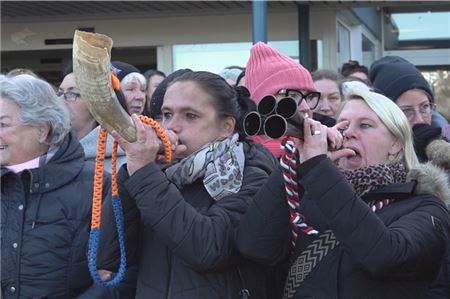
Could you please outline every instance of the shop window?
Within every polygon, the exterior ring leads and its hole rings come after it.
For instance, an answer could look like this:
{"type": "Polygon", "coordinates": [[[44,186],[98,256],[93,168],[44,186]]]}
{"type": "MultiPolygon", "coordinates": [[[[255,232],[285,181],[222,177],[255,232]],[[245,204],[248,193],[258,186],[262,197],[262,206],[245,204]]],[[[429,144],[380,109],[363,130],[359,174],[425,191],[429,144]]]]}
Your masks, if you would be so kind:
{"type": "Polygon", "coordinates": [[[375,60],[375,47],[374,43],[370,40],[363,34],[362,37],[362,64],[366,66],[370,66],[375,60]]]}
{"type": "Polygon", "coordinates": [[[384,21],[385,50],[413,50],[436,49],[443,49],[450,48],[450,11],[445,11],[433,12],[430,11],[426,12],[402,13],[386,13],[384,21]]]}
{"type": "MultiPolygon", "coordinates": [[[[173,45],[172,49],[173,61],[173,70],[185,68],[189,68],[196,71],[208,71],[217,73],[224,68],[233,65],[245,67],[249,57],[252,44],[251,42],[241,42],[237,43],[216,43],[194,44],[183,44],[173,45]]],[[[299,41],[270,41],[268,44],[297,61],[299,61],[299,41]]],[[[322,60],[323,50],[321,45],[321,41],[314,41],[311,41],[311,49],[312,66],[317,68],[322,66],[322,60]]]]}
{"type": "Polygon", "coordinates": [[[350,60],[351,55],[350,50],[350,30],[344,26],[339,22],[337,24],[337,53],[338,65],[342,65],[350,60]]]}

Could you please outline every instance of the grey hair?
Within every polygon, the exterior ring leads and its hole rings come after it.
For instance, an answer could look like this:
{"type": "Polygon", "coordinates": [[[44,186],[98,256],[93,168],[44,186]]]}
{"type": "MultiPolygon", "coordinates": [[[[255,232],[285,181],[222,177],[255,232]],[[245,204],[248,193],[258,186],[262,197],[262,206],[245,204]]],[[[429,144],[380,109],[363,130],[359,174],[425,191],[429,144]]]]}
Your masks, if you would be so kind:
{"type": "Polygon", "coordinates": [[[408,170],[415,168],[419,163],[416,154],[414,150],[412,130],[405,115],[395,103],[383,95],[370,91],[369,87],[359,82],[353,82],[345,87],[348,89],[345,93],[347,102],[351,100],[363,100],[377,115],[393,136],[401,142],[403,146],[403,151],[401,151],[390,161],[404,161],[408,170]]]}
{"type": "Polygon", "coordinates": [[[136,79],[137,80],[138,80],[141,85],[145,88],[146,88],[147,82],[146,78],[141,74],[136,72],[133,72],[128,74],[122,79],[121,84],[125,84],[130,82],[136,79]]]}
{"type": "Polygon", "coordinates": [[[40,127],[47,124],[51,127],[47,138],[46,143],[50,145],[59,145],[71,129],[70,122],[70,113],[64,102],[57,97],[54,90],[50,84],[45,81],[26,74],[11,76],[0,75],[0,90],[1,96],[10,100],[19,106],[20,110],[20,121],[25,125],[36,127],[40,127]]]}

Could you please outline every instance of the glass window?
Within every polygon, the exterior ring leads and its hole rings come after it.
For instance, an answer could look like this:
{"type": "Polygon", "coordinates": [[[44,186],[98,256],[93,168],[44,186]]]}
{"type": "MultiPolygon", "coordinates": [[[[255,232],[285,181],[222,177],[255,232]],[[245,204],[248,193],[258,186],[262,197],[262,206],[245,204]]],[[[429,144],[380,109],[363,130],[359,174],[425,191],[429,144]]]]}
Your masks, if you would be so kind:
{"type": "Polygon", "coordinates": [[[363,34],[362,37],[362,65],[369,66],[375,61],[375,47],[374,43],[370,40],[363,34]]]}
{"type": "Polygon", "coordinates": [[[173,46],[173,69],[175,70],[185,68],[189,68],[195,71],[208,71],[217,73],[224,68],[232,65],[245,66],[248,59],[250,50],[252,43],[249,42],[245,43],[221,43],[199,44],[182,44],[173,46]]]}
{"type": "MultiPolygon", "coordinates": [[[[172,49],[173,53],[173,69],[189,68],[197,71],[201,70],[217,73],[224,68],[233,65],[245,67],[250,54],[251,42],[217,43],[195,44],[185,44],[173,45],[172,49]]],[[[299,62],[299,41],[273,41],[267,43],[278,50],[282,53],[289,56],[299,62]]],[[[317,49],[311,54],[313,63],[321,65],[323,48],[316,41],[312,41],[312,49],[317,49]],[[317,57],[320,58],[320,61],[313,60],[317,57]]]]}
{"type": "Polygon", "coordinates": [[[338,65],[342,65],[350,60],[350,30],[345,27],[340,23],[338,21],[337,26],[337,53],[338,65]]]}
{"type": "Polygon", "coordinates": [[[395,13],[387,14],[384,24],[385,44],[385,50],[408,50],[435,49],[450,48],[450,11],[438,12],[429,12],[399,13],[395,13]]]}

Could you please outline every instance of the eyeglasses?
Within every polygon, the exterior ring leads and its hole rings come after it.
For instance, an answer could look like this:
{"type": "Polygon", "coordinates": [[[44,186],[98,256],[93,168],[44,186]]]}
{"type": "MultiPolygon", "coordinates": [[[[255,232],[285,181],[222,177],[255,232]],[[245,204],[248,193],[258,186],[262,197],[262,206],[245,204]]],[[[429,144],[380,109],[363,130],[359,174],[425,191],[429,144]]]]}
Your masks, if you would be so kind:
{"type": "Polygon", "coordinates": [[[416,107],[418,107],[418,113],[419,113],[423,116],[428,116],[432,113],[430,112],[435,109],[435,105],[433,103],[427,102],[417,106],[413,106],[401,107],[400,108],[403,112],[407,118],[409,120],[413,120],[417,112],[417,111],[416,107]]]}
{"type": "Polygon", "coordinates": [[[281,89],[278,93],[278,94],[293,98],[296,102],[298,107],[304,99],[310,109],[315,109],[317,106],[321,96],[321,92],[309,92],[305,94],[304,95],[301,91],[295,90],[285,89],[281,89]]]}
{"type": "Polygon", "coordinates": [[[59,97],[63,97],[65,101],[69,102],[73,102],[77,100],[81,95],[82,94],[70,91],[65,92],[61,89],[59,89],[56,93],[57,96],[59,97]]]}

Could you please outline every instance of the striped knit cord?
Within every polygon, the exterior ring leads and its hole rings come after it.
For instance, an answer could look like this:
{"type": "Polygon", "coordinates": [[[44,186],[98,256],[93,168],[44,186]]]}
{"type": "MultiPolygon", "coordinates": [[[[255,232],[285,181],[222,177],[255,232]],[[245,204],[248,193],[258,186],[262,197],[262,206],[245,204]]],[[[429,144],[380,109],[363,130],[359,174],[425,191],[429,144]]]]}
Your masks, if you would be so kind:
{"type": "Polygon", "coordinates": [[[294,247],[299,233],[300,232],[310,235],[318,234],[318,231],[306,224],[304,216],[300,213],[299,192],[297,174],[296,148],[294,142],[288,138],[285,138],[281,144],[282,149],[284,149],[285,153],[280,159],[280,163],[283,170],[283,176],[286,194],[286,197],[290,215],[289,220],[292,234],[291,239],[292,246],[294,247]]]}
{"type": "Polygon", "coordinates": [[[373,201],[369,203],[369,205],[372,211],[375,212],[382,209],[383,208],[388,205],[395,200],[387,199],[382,199],[384,200],[373,201]]]}
{"type": "MultiPolygon", "coordinates": [[[[95,168],[92,213],[90,238],[88,244],[88,267],[91,275],[96,283],[105,287],[113,287],[118,285],[123,279],[125,275],[126,267],[125,231],[124,226],[123,211],[119,195],[117,179],[117,155],[118,143],[115,141],[113,145],[112,160],[112,204],[118,237],[120,253],[120,263],[118,272],[111,280],[103,281],[97,271],[97,252],[100,235],[102,201],[103,185],[104,162],[106,151],[107,133],[102,127],[99,132],[95,168]]],[[[165,149],[165,160],[170,163],[172,156],[170,142],[163,130],[157,122],[144,116],[140,116],[141,120],[152,127],[162,141],[165,149]]]]}

